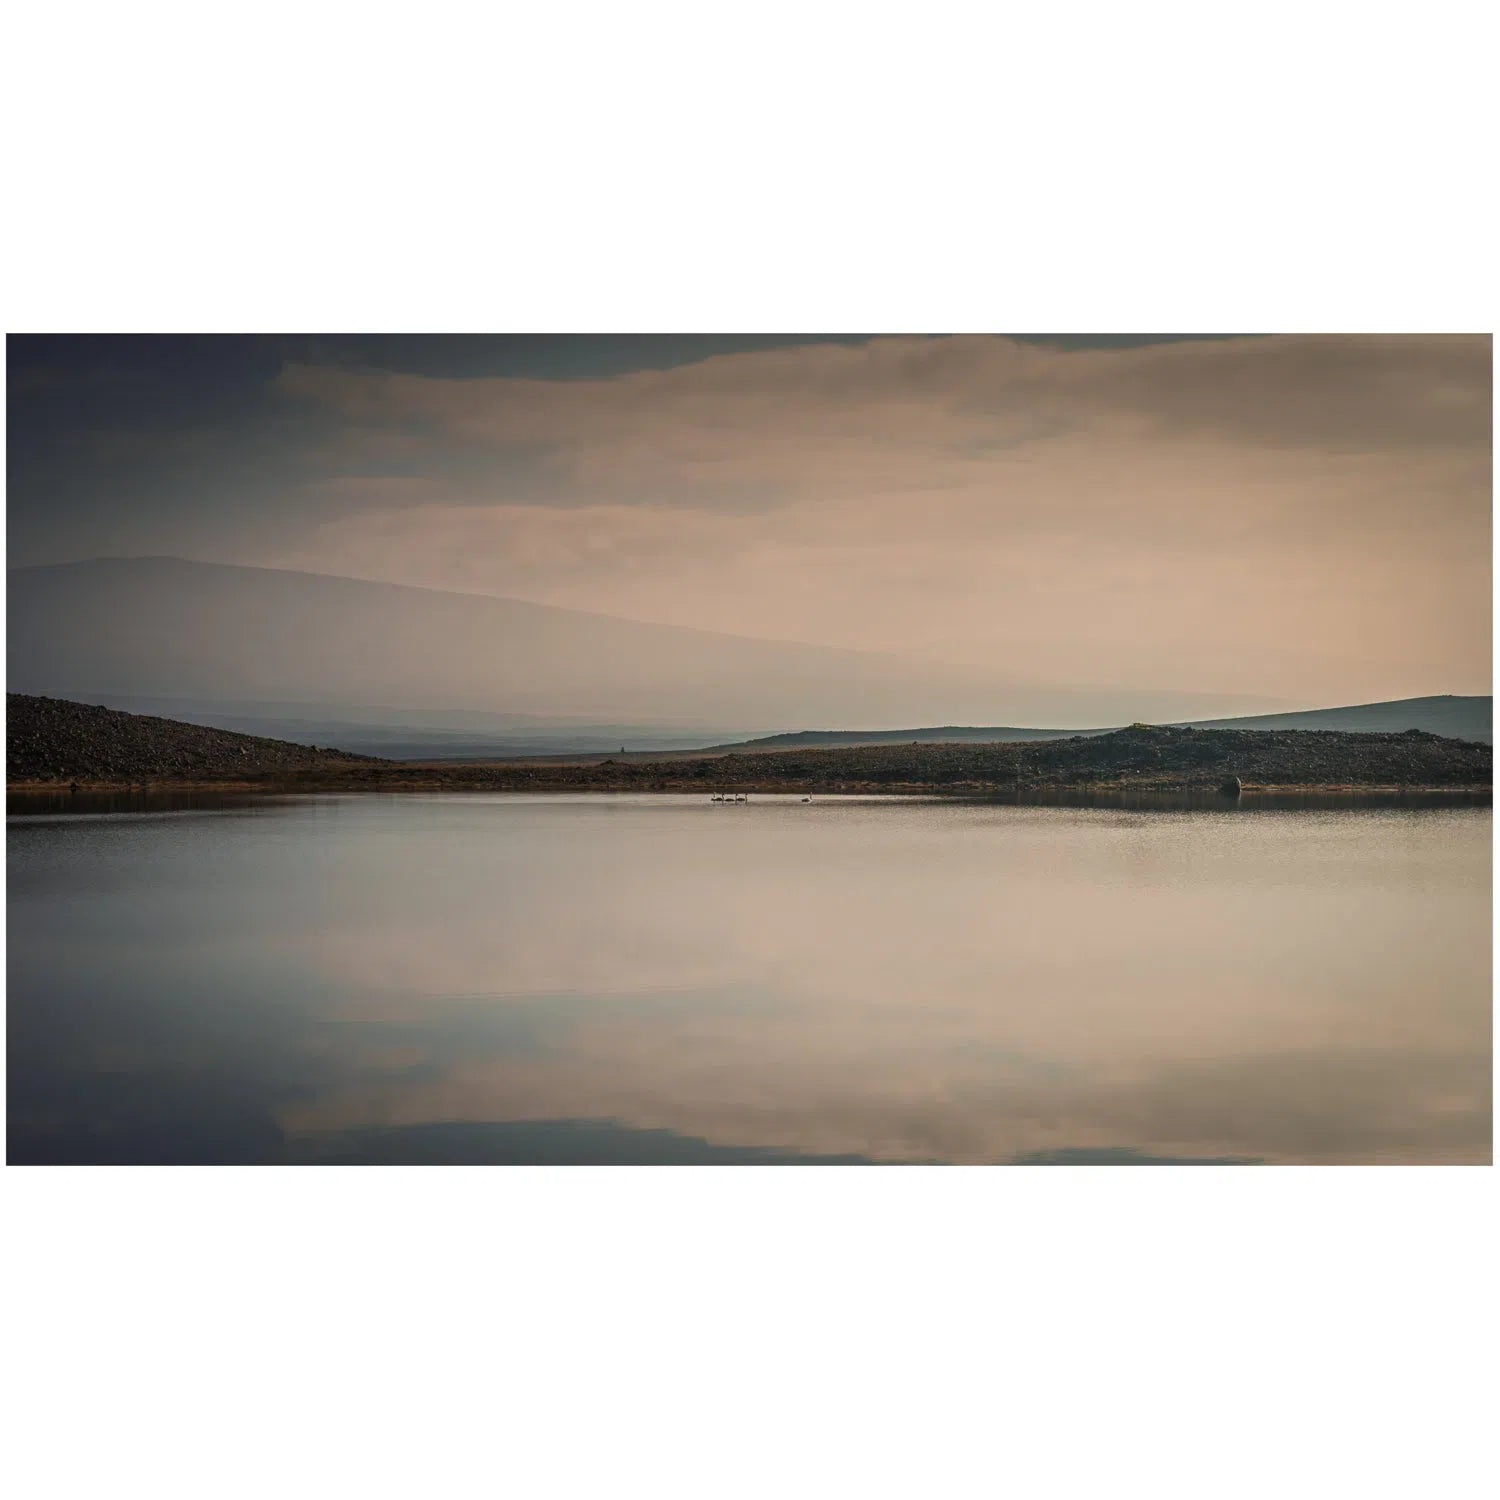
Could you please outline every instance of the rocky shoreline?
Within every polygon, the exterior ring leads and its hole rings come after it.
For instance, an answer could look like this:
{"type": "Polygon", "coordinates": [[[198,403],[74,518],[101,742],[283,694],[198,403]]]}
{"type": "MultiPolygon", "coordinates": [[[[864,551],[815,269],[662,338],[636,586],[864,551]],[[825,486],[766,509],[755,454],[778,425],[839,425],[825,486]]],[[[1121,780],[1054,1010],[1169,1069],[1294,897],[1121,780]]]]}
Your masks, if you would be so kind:
{"type": "Polygon", "coordinates": [[[8,695],[8,786],[11,791],[155,789],[291,792],[432,792],[436,791],[758,793],[988,796],[1084,790],[1237,795],[1277,792],[1489,792],[1492,747],[1411,730],[1398,734],[1298,731],[1201,730],[1140,725],[1107,734],[1015,743],[934,742],[634,760],[502,761],[479,764],[387,761],[45,698],[8,695]]]}

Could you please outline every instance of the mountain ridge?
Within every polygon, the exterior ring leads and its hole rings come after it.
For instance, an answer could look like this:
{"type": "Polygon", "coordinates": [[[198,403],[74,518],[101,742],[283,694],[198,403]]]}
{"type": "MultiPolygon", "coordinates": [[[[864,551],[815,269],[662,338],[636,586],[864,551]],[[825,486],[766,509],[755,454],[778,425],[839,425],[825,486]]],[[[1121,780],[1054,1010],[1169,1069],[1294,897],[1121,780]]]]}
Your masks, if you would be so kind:
{"type": "MultiPolygon", "coordinates": [[[[1352,732],[1397,733],[1412,729],[1484,743],[1492,743],[1492,696],[1446,694],[1262,715],[1248,715],[1217,719],[1177,721],[1162,727],[1272,732],[1328,729],[1352,732]]],[[[1014,726],[947,726],[894,730],[808,730],[782,733],[708,747],[718,751],[824,746],[854,746],[893,743],[995,743],[1100,736],[1127,726],[1115,726],[1085,729],[1050,729],[1014,726]]]]}
{"type": "Polygon", "coordinates": [[[304,701],[332,709],[367,704],[495,711],[620,723],[691,719],[706,727],[826,721],[902,723],[916,717],[939,723],[1001,716],[1016,721],[1097,723],[1145,714],[1165,720],[1269,706],[1247,695],[1167,691],[1154,693],[1032,683],[1020,675],[1025,663],[1000,663],[988,670],[924,662],[895,653],[863,652],[635,621],[525,601],[288,570],[174,559],[104,559],[12,569],[9,574],[9,686],[20,691],[77,699],[100,694],[146,698],[304,701]]]}

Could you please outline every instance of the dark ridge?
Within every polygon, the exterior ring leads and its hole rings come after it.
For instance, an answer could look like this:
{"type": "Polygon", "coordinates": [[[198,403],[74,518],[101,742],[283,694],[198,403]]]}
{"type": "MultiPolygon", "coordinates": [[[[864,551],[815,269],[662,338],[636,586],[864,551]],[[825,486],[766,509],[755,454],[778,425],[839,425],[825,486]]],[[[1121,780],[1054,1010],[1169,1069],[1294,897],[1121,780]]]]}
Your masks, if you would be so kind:
{"type": "Polygon", "coordinates": [[[1412,730],[1399,733],[1215,730],[1143,725],[1091,736],[1021,743],[922,743],[623,760],[457,764],[380,760],[52,699],[9,695],[8,768],[11,784],[85,782],[105,785],[224,782],[282,789],[374,790],[472,788],[503,790],[651,791],[918,792],[971,795],[1087,788],[1208,792],[1228,797],[1260,788],[1488,789],[1491,778],[1491,746],[1412,730]]]}
{"type": "Polygon", "coordinates": [[[19,694],[7,694],[7,773],[9,781],[127,782],[232,779],[276,773],[332,771],[357,763],[376,765],[371,758],[67,701],[19,694]]]}
{"type": "MultiPolygon", "coordinates": [[[[979,792],[1019,785],[1029,789],[1098,785],[1221,789],[1237,780],[1244,788],[1309,786],[1476,787],[1490,783],[1491,746],[1446,738],[1418,730],[1390,733],[1296,730],[1215,730],[1139,725],[1106,733],[1024,743],[924,743],[736,754],[700,763],[698,777],[726,786],[763,780],[824,786],[848,782],[849,789],[925,787],[979,792]]],[[[661,762],[637,768],[642,778],[689,774],[686,762],[661,762]]],[[[617,778],[632,767],[609,767],[617,778]]]]}

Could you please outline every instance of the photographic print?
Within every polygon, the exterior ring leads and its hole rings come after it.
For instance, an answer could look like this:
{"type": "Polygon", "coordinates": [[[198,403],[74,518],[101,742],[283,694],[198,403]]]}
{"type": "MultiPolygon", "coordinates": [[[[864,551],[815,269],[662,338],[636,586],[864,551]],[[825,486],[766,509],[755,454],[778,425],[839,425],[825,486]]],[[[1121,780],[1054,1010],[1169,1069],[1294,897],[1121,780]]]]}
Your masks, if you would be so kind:
{"type": "Polygon", "coordinates": [[[8,1153],[12,1164],[773,1164],[1204,1165],[1488,1163],[1491,1155],[1491,339],[1481,334],[10,336],[8,346],[8,1153]]]}

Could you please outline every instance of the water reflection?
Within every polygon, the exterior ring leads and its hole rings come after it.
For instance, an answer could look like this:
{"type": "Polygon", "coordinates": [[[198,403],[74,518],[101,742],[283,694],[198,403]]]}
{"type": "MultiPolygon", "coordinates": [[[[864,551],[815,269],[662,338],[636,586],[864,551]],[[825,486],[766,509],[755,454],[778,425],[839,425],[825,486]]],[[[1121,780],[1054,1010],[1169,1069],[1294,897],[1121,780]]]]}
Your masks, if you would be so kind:
{"type": "MultiPolygon", "coordinates": [[[[1031,807],[1115,808],[1142,811],[1234,811],[1238,812],[1490,808],[1493,794],[1487,790],[1397,789],[1246,791],[1235,798],[1211,789],[1152,791],[1100,787],[989,793],[981,796],[864,794],[801,796],[754,793],[747,802],[756,806],[809,801],[821,806],[864,804],[998,805],[1031,807]]],[[[144,787],[109,790],[24,790],[7,792],[7,814],[14,819],[83,814],[141,814],[192,811],[273,811],[299,804],[350,800],[350,794],[318,796],[245,791],[157,790],[144,787]]],[[[440,794],[364,792],[357,795],[372,802],[443,797],[492,801],[500,794],[472,790],[440,794]]],[[[515,802],[573,802],[572,794],[506,794],[515,802]]],[[[641,803],[641,795],[596,793],[589,800],[641,803]]],[[[703,797],[651,797],[655,803],[701,802],[703,797]]]]}
{"type": "Polygon", "coordinates": [[[1488,813],[1473,810],[1191,811],[1170,818],[1122,809],[763,799],[729,812],[689,799],[466,796],[302,799],[249,816],[117,817],[11,823],[10,1153],[13,1161],[1019,1161],[1031,1164],[1284,1161],[1476,1161],[1489,1159],[1488,813]]]}
{"type": "Polygon", "coordinates": [[[1488,790],[1403,789],[1279,790],[1246,789],[1237,796],[1213,789],[1155,791],[1108,788],[1071,788],[1051,791],[1040,789],[982,799],[1022,806],[1121,808],[1146,811],[1233,811],[1247,814],[1276,811],[1337,811],[1383,809],[1441,809],[1491,807],[1493,793],[1488,790]]]}
{"type": "Polygon", "coordinates": [[[155,791],[147,789],[122,789],[110,791],[7,791],[7,818],[19,820],[65,816],[112,815],[152,815],[183,812],[264,811],[269,813],[288,806],[299,799],[267,793],[223,791],[155,791]]]}

